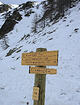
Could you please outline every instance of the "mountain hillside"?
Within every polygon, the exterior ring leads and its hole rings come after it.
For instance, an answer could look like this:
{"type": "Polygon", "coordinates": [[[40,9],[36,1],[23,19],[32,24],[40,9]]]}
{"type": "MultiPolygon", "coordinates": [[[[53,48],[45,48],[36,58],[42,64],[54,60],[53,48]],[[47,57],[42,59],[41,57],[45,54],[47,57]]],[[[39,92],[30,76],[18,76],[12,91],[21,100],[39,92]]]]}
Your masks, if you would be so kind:
{"type": "Polygon", "coordinates": [[[59,52],[58,63],[58,67],[50,66],[46,66],[49,68],[56,68],[57,70],[57,74],[55,75],[47,75],[46,80],[46,90],[45,105],[80,105],[80,2],[77,4],[75,4],[75,7],[71,8],[67,11],[65,13],[64,17],[58,18],[55,22],[51,21],[51,23],[47,17],[45,23],[46,21],[45,26],[44,28],[44,21],[41,20],[44,13],[44,4],[46,4],[46,2],[44,1],[40,3],[36,2],[30,2],[24,3],[13,9],[13,8],[7,11],[1,12],[0,15],[0,105],[26,105],[27,102],[29,102],[29,105],[33,105],[32,94],[34,83],[34,74],[29,74],[29,66],[22,66],[21,63],[21,57],[23,52],[36,52],[37,47],[38,48],[45,48],[48,50],[46,51],[51,51],[58,50],[59,52]],[[35,20],[37,20],[37,25],[36,27],[35,20]]]}

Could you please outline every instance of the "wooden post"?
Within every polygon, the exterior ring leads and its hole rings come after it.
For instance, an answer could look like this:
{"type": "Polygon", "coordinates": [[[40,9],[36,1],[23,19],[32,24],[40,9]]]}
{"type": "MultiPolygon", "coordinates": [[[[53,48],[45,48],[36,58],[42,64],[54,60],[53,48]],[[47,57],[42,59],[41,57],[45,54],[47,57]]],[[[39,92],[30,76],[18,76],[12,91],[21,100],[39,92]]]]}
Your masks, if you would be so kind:
{"type": "MultiPolygon", "coordinates": [[[[44,105],[45,103],[45,90],[46,78],[46,74],[35,74],[35,81],[34,86],[39,87],[39,100],[38,101],[34,100],[34,105],[44,105]]],[[[47,49],[45,48],[39,48],[35,51],[38,52],[47,51],[47,49]]],[[[39,67],[46,68],[46,66],[37,66],[39,67]]]]}

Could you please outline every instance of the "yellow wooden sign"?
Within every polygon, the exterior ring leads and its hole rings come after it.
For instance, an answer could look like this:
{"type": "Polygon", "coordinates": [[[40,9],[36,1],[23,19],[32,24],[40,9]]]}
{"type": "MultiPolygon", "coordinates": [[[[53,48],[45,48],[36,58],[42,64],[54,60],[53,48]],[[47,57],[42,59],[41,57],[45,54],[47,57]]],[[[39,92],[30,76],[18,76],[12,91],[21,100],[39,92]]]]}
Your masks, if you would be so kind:
{"type": "Polygon", "coordinates": [[[29,73],[34,74],[56,74],[57,72],[57,70],[55,69],[51,69],[38,67],[30,67],[29,69],[29,73]]]}
{"type": "Polygon", "coordinates": [[[32,65],[41,66],[52,65],[57,66],[58,64],[58,51],[45,51],[43,52],[38,52],[24,53],[22,55],[22,65],[32,65]]]}
{"type": "Polygon", "coordinates": [[[39,87],[33,87],[33,94],[32,99],[38,101],[39,99],[39,87]]]}

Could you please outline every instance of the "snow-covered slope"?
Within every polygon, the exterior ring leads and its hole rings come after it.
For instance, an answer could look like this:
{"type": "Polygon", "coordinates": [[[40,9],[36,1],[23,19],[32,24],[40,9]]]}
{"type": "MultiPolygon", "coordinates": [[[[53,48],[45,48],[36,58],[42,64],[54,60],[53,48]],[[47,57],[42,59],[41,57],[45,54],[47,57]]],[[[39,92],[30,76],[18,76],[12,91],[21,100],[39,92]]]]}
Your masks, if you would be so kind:
{"type": "MultiPolygon", "coordinates": [[[[18,0],[16,1],[16,0],[0,0],[2,2],[7,4],[21,4],[29,0],[18,0]]],[[[30,1],[38,1],[38,2],[41,1],[41,0],[30,0],[30,1]]],[[[43,0],[42,0],[43,1],[43,0]]]]}
{"type": "Polygon", "coordinates": [[[4,3],[0,2],[0,6],[1,5],[4,3]]]}
{"type": "MultiPolygon", "coordinates": [[[[50,66],[51,67],[47,66],[49,68],[57,68],[58,73],[56,74],[58,75],[47,75],[46,80],[46,90],[45,105],[80,105],[80,52],[80,17],[80,3],[78,3],[78,5],[68,11],[65,17],[64,17],[58,22],[54,24],[51,23],[42,30],[41,32],[33,34],[31,30],[32,24],[35,14],[36,13],[37,13],[41,14],[42,8],[41,4],[37,10],[35,6],[32,10],[35,11],[29,17],[25,17],[24,15],[24,11],[19,11],[22,15],[22,19],[19,23],[15,25],[14,30],[8,33],[6,37],[0,40],[0,104],[3,105],[26,105],[27,102],[29,102],[29,105],[33,104],[32,98],[32,94],[34,83],[34,74],[29,74],[29,66],[22,66],[21,63],[21,54],[24,52],[29,52],[33,51],[35,52],[37,48],[47,48],[48,51],[59,50],[58,67],[50,66]],[[4,50],[7,45],[9,47],[5,50],[4,50]]],[[[2,18],[0,21],[2,27],[2,20],[3,22],[2,18]]]]}
{"type": "Polygon", "coordinates": [[[14,4],[10,4],[11,8],[17,8],[19,5],[14,4]]]}

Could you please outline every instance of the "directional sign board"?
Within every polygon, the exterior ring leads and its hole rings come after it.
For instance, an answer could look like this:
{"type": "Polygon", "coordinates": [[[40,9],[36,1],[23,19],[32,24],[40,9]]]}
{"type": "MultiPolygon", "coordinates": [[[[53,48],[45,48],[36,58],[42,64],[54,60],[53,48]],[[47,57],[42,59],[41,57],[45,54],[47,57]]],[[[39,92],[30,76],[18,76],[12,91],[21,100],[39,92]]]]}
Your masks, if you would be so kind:
{"type": "Polygon", "coordinates": [[[22,65],[30,65],[43,66],[48,66],[46,65],[50,66],[49,65],[57,66],[58,64],[58,51],[46,51],[42,52],[38,52],[24,53],[22,55],[22,65]]]}
{"type": "Polygon", "coordinates": [[[39,87],[33,87],[33,94],[32,98],[33,100],[37,100],[38,102],[39,96],[39,87]]]}
{"type": "Polygon", "coordinates": [[[51,69],[38,67],[30,67],[29,69],[29,73],[34,74],[56,74],[57,72],[57,70],[55,69],[51,69]]]}

